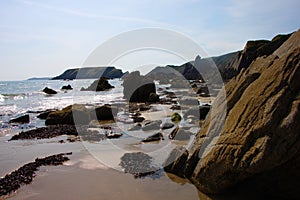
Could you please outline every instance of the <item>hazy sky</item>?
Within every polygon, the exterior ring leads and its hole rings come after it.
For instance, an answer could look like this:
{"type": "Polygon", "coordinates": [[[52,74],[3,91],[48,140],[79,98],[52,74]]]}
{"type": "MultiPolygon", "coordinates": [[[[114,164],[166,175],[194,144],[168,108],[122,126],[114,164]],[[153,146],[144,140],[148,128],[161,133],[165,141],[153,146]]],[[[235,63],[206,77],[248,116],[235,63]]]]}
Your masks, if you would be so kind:
{"type": "MultiPolygon", "coordinates": [[[[1,67],[0,80],[21,80],[29,77],[54,76],[59,74],[68,68],[81,66],[90,53],[102,43],[114,36],[126,31],[142,28],[152,27],[163,28],[176,31],[188,36],[198,43],[209,55],[218,55],[242,49],[246,41],[250,39],[270,39],[278,33],[288,33],[297,30],[300,26],[299,0],[225,0],[221,1],[203,0],[84,0],[0,0],[0,53],[1,67]]],[[[181,62],[175,59],[174,62],[181,62]]]]}

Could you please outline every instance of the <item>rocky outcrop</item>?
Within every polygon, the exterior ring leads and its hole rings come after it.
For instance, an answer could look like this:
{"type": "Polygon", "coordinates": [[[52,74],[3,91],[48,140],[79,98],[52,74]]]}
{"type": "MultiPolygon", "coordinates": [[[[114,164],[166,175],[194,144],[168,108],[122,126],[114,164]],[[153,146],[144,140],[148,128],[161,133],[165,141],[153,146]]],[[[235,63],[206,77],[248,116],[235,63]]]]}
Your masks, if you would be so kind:
{"type": "MultiPolygon", "coordinates": [[[[206,119],[205,124],[197,135],[191,148],[187,151],[183,149],[175,149],[166,163],[166,170],[187,178],[202,192],[214,194],[224,192],[238,184],[248,182],[247,189],[254,190],[290,199],[300,199],[298,190],[300,174],[299,168],[300,164],[300,139],[299,135],[300,125],[300,84],[299,80],[300,74],[300,31],[295,33],[276,50],[272,49],[272,55],[257,58],[246,70],[242,70],[240,74],[229,82],[226,86],[227,106],[227,112],[223,112],[226,102],[220,100],[220,95],[214,102],[213,108],[206,119]],[[223,126],[221,121],[215,119],[219,119],[225,114],[225,122],[223,126]]],[[[263,42],[259,48],[271,43],[263,42]]]]}
{"type": "Polygon", "coordinates": [[[83,79],[98,79],[101,77],[107,78],[110,79],[117,78],[121,78],[124,74],[121,69],[117,69],[114,67],[87,67],[83,68],[79,68],[69,69],[64,72],[60,75],[53,78],[51,79],[54,80],[64,80],[83,79]]]}
{"type": "Polygon", "coordinates": [[[107,79],[102,77],[98,80],[96,80],[87,88],[81,88],[81,91],[103,91],[108,90],[112,88],[114,88],[114,86],[110,85],[107,79]]]}
{"type": "Polygon", "coordinates": [[[130,102],[152,102],[158,100],[156,94],[156,88],[154,83],[152,79],[146,76],[141,76],[139,72],[137,71],[136,71],[126,75],[126,77],[124,77],[123,87],[124,87],[123,93],[125,98],[130,102]]]}

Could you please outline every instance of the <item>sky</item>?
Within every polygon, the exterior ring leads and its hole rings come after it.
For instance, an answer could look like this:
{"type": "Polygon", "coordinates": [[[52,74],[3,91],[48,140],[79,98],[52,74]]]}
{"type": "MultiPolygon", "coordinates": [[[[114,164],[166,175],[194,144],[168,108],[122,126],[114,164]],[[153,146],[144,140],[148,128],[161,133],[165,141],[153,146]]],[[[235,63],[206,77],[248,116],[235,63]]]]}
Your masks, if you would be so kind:
{"type": "MultiPolygon", "coordinates": [[[[243,49],[247,40],[262,39],[270,39],[280,33],[288,33],[298,30],[300,26],[300,0],[225,0],[221,1],[213,0],[84,0],[0,0],[0,65],[1,69],[0,81],[9,80],[22,80],[32,77],[50,77],[58,75],[67,69],[82,66],[91,53],[99,46],[113,37],[128,31],[147,28],[157,28],[171,30],[186,36],[199,45],[205,52],[205,56],[215,56],[243,49]]],[[[175,64],[181,64],[183,60],[169,55],[163,56],[159,52],[145,51],[143,56],[138,53],[129,56],[114,63],[126,70],[134,70],[140,65],[146,66],[141,62],[134,63],[134,60],[146,56],[148,64],[154,65],[175,64]],[[162,59],[150,60],[155,57],[162,59]]]]}

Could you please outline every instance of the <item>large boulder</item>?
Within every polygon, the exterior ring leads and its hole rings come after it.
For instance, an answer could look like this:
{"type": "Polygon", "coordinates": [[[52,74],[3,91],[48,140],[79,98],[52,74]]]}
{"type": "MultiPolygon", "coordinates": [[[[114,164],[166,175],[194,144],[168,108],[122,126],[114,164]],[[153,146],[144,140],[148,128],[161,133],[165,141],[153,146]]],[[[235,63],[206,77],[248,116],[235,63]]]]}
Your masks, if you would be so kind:
{"type": "Polygon", "coordinates": [[[213,108],[206,120],[204,126],[197,135],[192,146],[188,152],[188,159],[184,153],[184,159],[179,158],[167,165],[166,170],[188,178],[202,192],[214,194],[224,192],[233,187],[247,182],[246,189],[274,195],[289,199],[299,199],[300,195],[298,191],[300,175],[300,141],[299,137],[300,123],[300,84],[299,80],[300,74],[300,31],[297,31],[271,55],[257,58],[247,70],[243,70],[237,77],[232,79],[226,86],[227,106],[227,112],[223,113],[226,102],[221,100],[219,95],[214,102],[213,108]],[[223,127],[219,119],[225,113],[225,122],[223,127]],[[174,166],[181,159],[180,169],[174,166]]]}
{"type": "Polygon", "coordinates": [[[156,94],[156,88],[152,78],[150,78],[145,76],[141,76],[139,72],[137,71],[136,71],[126,75],[124,78],[123,86],[124,88],[123,93],[125,98],[130,102],[150,102],[157,101],[157,96],[153,94],[156,94]]]}
{"type": "Polygon", "coordinates": [[[88,88],[81,88],[81,91],[103,91],[108,90],[112,88],[114,88],[114,86],[110,85],[107,79],[103,77],[102,76],[99,80],[95,80],[88,88]]]}
{"type": "Polygon", "coordinates": [[[92,117],[94,113],[95,114],[98,121],[99,120],[114,120],[114,116],[116,116],[117,112],[117,107],[106,104],[105,105],[98,107],[94,110],[91,111],[91,115],[92,117]]]}

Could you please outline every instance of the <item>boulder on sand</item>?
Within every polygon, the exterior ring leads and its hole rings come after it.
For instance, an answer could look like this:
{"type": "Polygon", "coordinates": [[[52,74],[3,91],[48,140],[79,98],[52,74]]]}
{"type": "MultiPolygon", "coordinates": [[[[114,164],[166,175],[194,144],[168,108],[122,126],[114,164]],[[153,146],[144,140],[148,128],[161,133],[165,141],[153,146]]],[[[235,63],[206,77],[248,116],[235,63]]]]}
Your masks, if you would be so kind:
{"type": "Polygon", "coordinates": [[[43,92],[50,95],[55,94],[56,94],[58,93],[54,90],[50,88],[46,87],[43,89],[43,92]]]}
{"type": "Polygon", "coordinates": [[[28,114],[21,116],[10,120],[9,123],[29,123],[30,122],[30,118],[28,114]]]}
{"type": "Polygon", "coordinates": [[[99,120],[114,120],[114,116],[118,115],[117,114],[117,107],[109,105],[110,104],[105,104],[105,105],[98,107],[94,110],[91,111],[91,118],[93,118],[92,116],[96,115],[98,121],[99,120]]]}

